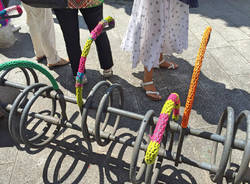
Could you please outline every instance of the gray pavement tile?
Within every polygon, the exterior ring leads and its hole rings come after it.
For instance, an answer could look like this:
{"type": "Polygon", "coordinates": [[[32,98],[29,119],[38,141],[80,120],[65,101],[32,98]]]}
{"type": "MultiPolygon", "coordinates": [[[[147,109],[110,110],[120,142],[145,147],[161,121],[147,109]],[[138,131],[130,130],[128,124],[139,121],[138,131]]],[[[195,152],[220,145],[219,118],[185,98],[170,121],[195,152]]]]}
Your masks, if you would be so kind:
{"type": "Polygon", "coordinates": [[[249,39],[249,36],[236,27],[231,27],[227,26],[225,21],[223,20],[221,20],[221,16],[219,16],[213,19],[206,19],[206,20],[210,25],[210,26],[216,30],[220,31],[221,36],[227,41],[231,41],[240,40],[249,39]],[[221,31],[222,30],[224,31],[221,31]]]}
{"type": "Polygon", "coordinates": [[[246,39],[248,40],[241,40],[230,42],[231,46],[232,46],[241,53],[241,55],[245,58],[248,63],[250,63],[250,53],[248,52],[250,49],[250,39],[246,39]]]}
{"type": "Polygon", "coordinates": [[[217,62],[211,53],[211,51],[209,50],[207,50],[204,57],[201,68],[201,73],[200,75],[202,83],[200,83],[204,86],[216,86],[214,85],[223,86],[224,84],[224,88],[226,88],[231,89],[235,87],[235,85],[232,80],[230,76],[231,75],[226,74],[221,66],[217,64],[217,62]]]}
{"type": "Polygon", "coordinates": [[[247,92],[249,92],[250,90],[250,86],[249,75],[234,75],[236,76],[231,76],[231,77],[235,82],[238,87],[246,91],[247,92]]]}
{"type": "MultiPolygon", "coordinates": [[[[5,146],[7,145],[3,145],[3,141],[1,139],[0,155],[0,164],[16,163],[15,162],[18,150],[14,146],[12,141],[11,140],[10,136],[6,134],[2,134],[0,134],[5,136],[4,138],[5,140],[4,143],[7,143],[7,141],[12,143],[11,146],[13,147],[8,147],[11,145],[5,146]],[[8,140],[5,139],[7,139],[8,137],[8,140]]],[[[0,132],[2,133],[2,131],[0,132]]]]}
{"type": "Polygon", "coordinates": [[[10,183],[10,179],[11,179],[12,172],[14,165],[14,163],[7,163],[5,164],[0,164],[0,173],[1,171],[0,179],[0,183],[3,184],[10,183]]]}
{"type": "Polygon", "coordinates": [[[56,162],[53,160],[56,159],[60,156],[60,154],[56,154],[50,149],[45,148],[44,150],[40,151],[39,150],[34,152],[35,153],[28,153],[23,151],[18,153],[17,160],[10,183],[28,183],[32,184],[35,183],[55,183],[54,180],[57,179],[56,176],[53,171],[56,169],[56,162]]]}
{"type": "MultiPolygon", "coordinates": [[[[211,26],[208,22],[209,18],[205,18],[199,15],[192,15],[191,13],[190,17],[190,21],[189,28],[192,33],[196,36],[199,41],[200,39],[199,43],[202,39],[203,34],[207,26],[211,26]],[[196,23],[199,22],[199,24],[196,23]]],[[[225,39],[219,29],[217,29],[212,26],[211,38],[207,47],[210,48],[224,47],[229,46],[228,42],[225,39]]],[[[198,49],[200,45],[200,44],[198,44],[198,49]]],[[[196,52],[198,52],[197,50],[196,52]]]]}
{"type": "Polygon", "coordinates": [[[249,75],[250,67],[249,63],[246,60],[237,50],[232,47],[222,47],[224,48],[208,49],[211,54],[216,60],[218,64],[218,65],[222,67],[224,71],[230,75],[235,75],[239,74],[244,75],[249,75]]]}

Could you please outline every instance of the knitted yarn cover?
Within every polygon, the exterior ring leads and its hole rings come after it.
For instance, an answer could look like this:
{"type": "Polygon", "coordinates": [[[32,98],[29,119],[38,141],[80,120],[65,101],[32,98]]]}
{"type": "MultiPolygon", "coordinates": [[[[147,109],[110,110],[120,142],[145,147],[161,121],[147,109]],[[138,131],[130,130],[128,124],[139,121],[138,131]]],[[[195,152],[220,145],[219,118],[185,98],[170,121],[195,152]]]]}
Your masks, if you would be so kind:
{"type": "Polygon", "coordinates": [[[68,7],[71,8],[89,8],[98,6],[103,3],[103,0],[68,0],[68,7]]]}

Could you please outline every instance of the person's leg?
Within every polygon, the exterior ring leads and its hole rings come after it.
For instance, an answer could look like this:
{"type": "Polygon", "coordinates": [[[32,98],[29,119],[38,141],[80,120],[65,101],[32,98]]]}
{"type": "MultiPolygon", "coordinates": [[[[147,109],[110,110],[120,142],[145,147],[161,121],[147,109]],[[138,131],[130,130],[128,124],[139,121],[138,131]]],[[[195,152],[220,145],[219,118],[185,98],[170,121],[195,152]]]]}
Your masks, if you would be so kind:
{"type": "Polygon", "coordinates": [[[152,99],[153,100],[161,100],[162,98],[157,91],[154,85],[153,80],[153,67],[149,72],[145,66],[144,68],[144,77],[143,81],[142,86],[145,90],[146,91],[146,95],[152,99]]]}
{"type": "Polygon", "coordinates": [[[40,40],[41,40],[41,36],[39,30],[39,26],[38,28],[37,23],[35,19],[34,20],[34,15],[32,11],[32,7],[27,5],[23,3],[22,3],[24,10],[25,8],[27,18],[26,19],[27,24],[29,27],[30,34],[34,49],[37,59],[41,58],[45,56],[45,52],[44,54],[42,47],[40,40]]]}
{"type": "MultiPolygon", "coordinates": [[[[105,70],[109,69],[113,66],[113,62],[110,44],[106,33],[102,33],[95,41],[98,55],[101,68],[105,70]]],[[[88,27],[89,31],[92,31],[99,22],[100,21],[103,19],[103,5],[102,5],[93,8],[81,9],[80,10],[88,27]]]]}
{"type": "Polygon", "coordinates": [[[47,59],[47,65],[48,67],[57,66],[68,64],[68,61],[65,60],[59,57],[56,50],[55,32],[53,18],[52,14],[51,9],[41,8],[35,8],[30,6],[23,3],[23,7],[24,7],[27,13],[27,23],[29,27],[32,41],[37,58],[37,61],[40,61],[45,55],[47,59]]]}
{"type": "Polygon", "coordinates": [[[36,17],[36,20],[40,27],[40,33],[41,37],[40,41],[44,52],[46,57],[47,57],[47,62],[48,66],[55,64],[60,61],[60,57],[59,59],[56,48],[56,44],[55,31],[53,18],[51,10],[52,9],[42,8],[41,9],[37,11],[41,11],[40,12],[39,16],[36,17]]]}
{"type": "Polygon", "coordinates": [[[78,10],[74,9],[53,9],[59,22],[64,38],[66,46],[67,53],[70,61],[73,74],[73,76],[76,76],[77,74],[79,63],[81,55],[81,51],[79,33],[78,14],[78,10]]]}

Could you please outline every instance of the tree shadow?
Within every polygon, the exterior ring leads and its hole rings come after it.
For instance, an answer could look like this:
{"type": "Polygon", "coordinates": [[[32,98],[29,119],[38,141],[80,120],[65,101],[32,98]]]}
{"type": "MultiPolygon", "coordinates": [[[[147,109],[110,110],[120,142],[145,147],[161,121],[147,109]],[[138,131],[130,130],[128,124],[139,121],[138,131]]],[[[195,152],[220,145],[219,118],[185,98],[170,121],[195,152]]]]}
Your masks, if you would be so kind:
{"type": "MultiPolygon", "coordinates": [[[[226,108],[226,107],[230,106],[234,109],[236,117],[242,110],[250,110],[250,96],[249,92],[238,88],[228,89],[225,84],[209,79],[203,72],[201,67],[200,75],[192,108],[199,115],[208,123],[213,125],[217,124],[221,115],[226,108]]],[[[187,97],[192,74],[194,67],[187,61],[183,59],[172,56],[170,60],[176,62],[180,67],[176,70],[156,69],[154,78],[156,86],[160,93],[166,99],[169,94],[174,92],[180,95],[181,106],[185,107],[187,97]]],[[[146,106],[154,110],[159,113],[164,102],[156,103],[157,105],[147,103],[144,97],[138,100],[141,106],[146,106]]],[[[136,73],[132,73],[135,77],[141,80],[143,79],[143,72],[136,73]]],[[[242,125],[240,128],[245,130],[242,125]]],[[[218,72],[215,69],[214,72],[218,72]]]]}
{"type": "Polygon", "coordinates": [[[117,9],[124,8],[126,14],[131,15],[133,3],[133,0],[105,0],[104,3],[105,4],[112,6],[112,7],[117,9]]]}
{"type": "Polygon", "coordinates": [[[198,14],[204,17],[205,17],[213,19],[220,19],[226,22],[227,26],[234,27],[239,27],[243,26],[250,27],[249,14],[250,5],[250,1],[248,0],[240,0],[236,2],[237,1],[231,0],[219,0],[221,1],[213,0],[208,0],[210,1],[204,0],[199,0],[199,8],[190,9],[190,13],[193,14],[198,14]]]}
{"type": "Polygon", "coordinates": [[[15,59],[23,57],[29,58],[33,58],[35,55],[31,39],[29,33],[22,33],[18,32],[14,34],[17,40],[13,46],[9,48],[3,49],[0,48],[0,53],[8,58],[15,59]]]}
{"type": "MultiPolygon", "coordinates": [[[[158,102],[154,102],[147,98],[144,91],[139,87],[132,85],[126,80],[117,75],[115,75],[108,80],[111,83],[117,83],[121,85],[124,92],[124,110],[141,114],[145,114],[148,110],[153,109],[156,115],[160,114],[162,107],[170,93],[174,92],[179,94],[181,102],[181,106],[184,107],[186,102],[190,83],[193,70],[193,66],[186,60],[172,56],[171,60],[177,63],[180,67],[176,70],[155,69],[154,77],[156,86],[163,98],[163,100],[158,102]]],[[[201,128],[208,124],[217,125],[220,117],[226,107],[230,106],[234,109],[236,117],[242,110],[250,110],[250,96],[249,92],[238,88],[228,89],[225,84],[210,79],[201,71],[200,76],[192,109],[194,111],[205,120],[205,124],[195,124],[196,128],[201,128]]],[[[70,77],[66,78],[65,75],[66,71],[71,76],[71,68],[68,66],[63,69],[59,68],[55,70],[58,74],[57,80],[62,86],[73,94],[75,94],[74,80],[70,77]]],[[[99,71],[91,69],[87,69],[88,84],[84,86],[83,93],[83,97],[85,100],[91,90],[96,84],[104,79],[99,71]]],[[[134,131],[137,131],[140,123],[133,123],[127,124],[128,119],[122,117],[121,124],[134,131]]],[[[143,80],[143,71],[135,73],[131,74],[140,80],[143,80]]],[[[101,98],[105,93],[105,91],[100,91],[100,98],[96,99],[95,98],[97,106],[101,98]]],[[[242,125],[238,128],[245,130],[242,125]]],[[[90,117],[95,118],[94,114],[90,117]]]]}

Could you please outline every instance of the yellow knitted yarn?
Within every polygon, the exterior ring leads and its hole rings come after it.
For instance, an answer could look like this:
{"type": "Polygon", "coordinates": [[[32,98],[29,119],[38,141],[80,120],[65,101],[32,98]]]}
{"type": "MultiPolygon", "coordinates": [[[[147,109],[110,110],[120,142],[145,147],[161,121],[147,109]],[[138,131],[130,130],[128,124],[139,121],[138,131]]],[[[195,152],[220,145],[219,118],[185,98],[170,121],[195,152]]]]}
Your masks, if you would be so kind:
{"type": "Polygon", "coordinates": [[[150,143],[149,143],[145,157],[145,160],[146,164],[152,164],[154,163],[157,156],[160,148],[160,144],[156,142],[150,141],[150,143]]]}
{"type": "Polygon", "coordinates": [[[82,51],[82,55],[83,57],[87,57],[88,54],[92,43],[93,41],[93,40],[89,38],[86,42],[82,51]]]}
{"type": "MultiPolygon", "coordinates": [[[[145,156],[145,162],[148,164],[152,164],[154,163],[159,151],[160,147],[160,143],[164,133],[167,122],[164,122],[168,120],[163,118],[165,117],[165,118],[170,116],[172,110],[179,110],[180,107],[180,104],[179,95],[175,93],[172,93],[169,97],[168,99],[163,106],[161,112],[161,116],[160,116],[158,121],[153,135],[147,149],[145,156]]],[[[179,111],[178,112],[172,114],[172,119],[176,121],[179,117],[179,111]]]]}

